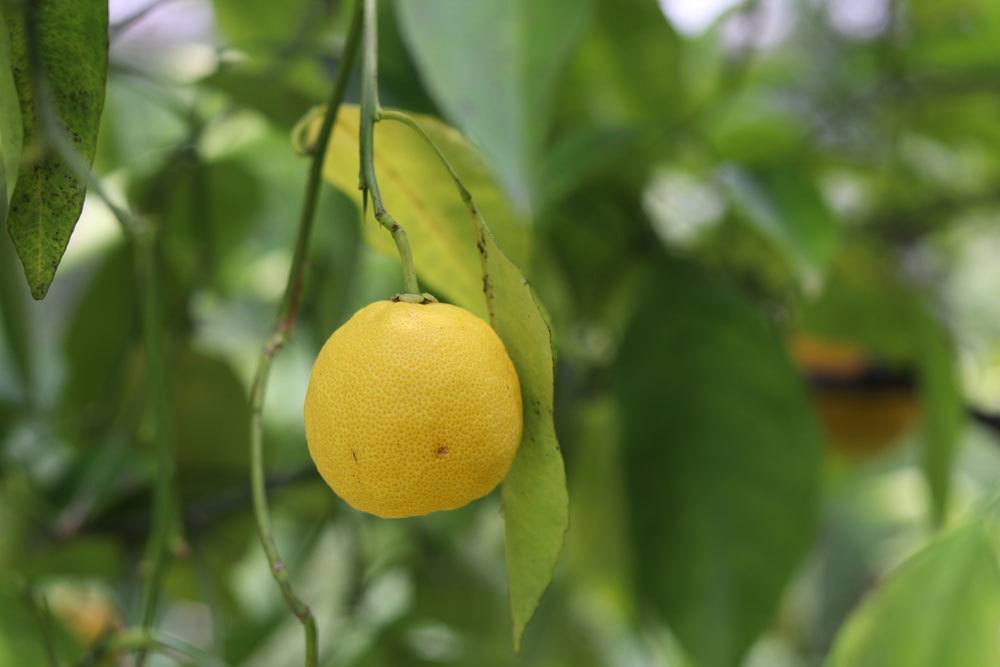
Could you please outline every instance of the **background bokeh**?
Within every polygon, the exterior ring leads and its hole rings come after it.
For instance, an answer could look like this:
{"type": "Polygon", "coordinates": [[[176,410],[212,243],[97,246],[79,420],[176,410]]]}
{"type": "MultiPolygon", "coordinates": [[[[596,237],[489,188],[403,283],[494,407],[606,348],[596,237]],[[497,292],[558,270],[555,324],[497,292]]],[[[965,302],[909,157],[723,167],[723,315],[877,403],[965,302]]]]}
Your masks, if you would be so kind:
{"type": "MultiPolygon", "coordinates": [[[[324,664],[341,666],[458,665],[754,667],[1000,665],[1000,591],[994,498],[1000,476],[1000,393],[1000,4],[990,0],[605,0],[465,3],[424,15],[418,0],[380,2],[380,85],[383,104],[436,116],[466,132],[481,150],[526,239],[515,255],[549,313],[557,355],[555,420],[569,480],[571,526],[555,577],[515,658],[511,645],[499,495],[446,514],[392,522],[353,512],[325,487],[308,460],[300,415],[311,362],[327,335],[361,306],[400,290],[399,262],[364,242],[377,225],[331,184],[322,194],[297,329],[274,366],[263,417],[275,535],[298,589],[317,614],[324,664]],[[917,551],[917,566],[891,573],[917,551]]],[[[277,667],[302,664],[301,628],[283,605],[253,530],[248,480],[249,383],[284,289],[308,164],[289,142],[294,123],[328,96],[351,5],[328,0],[112,0],[111,70],[95,168],[114,197],[126,198],[160,227],[171,431],[184,529],[174,548],[157,625],[232,664],[277,667]]],[[[0,665],[43,665],[46,626],[62,664],[73,664],[104,631],[136,622],[153,475],[135,275],[129,249],[105,204],[90,196],[47,298],[32,301],[5,229],[0,243],[0,665]]],[[[378,155],[407,149],[384,141],[378,155]]]]}

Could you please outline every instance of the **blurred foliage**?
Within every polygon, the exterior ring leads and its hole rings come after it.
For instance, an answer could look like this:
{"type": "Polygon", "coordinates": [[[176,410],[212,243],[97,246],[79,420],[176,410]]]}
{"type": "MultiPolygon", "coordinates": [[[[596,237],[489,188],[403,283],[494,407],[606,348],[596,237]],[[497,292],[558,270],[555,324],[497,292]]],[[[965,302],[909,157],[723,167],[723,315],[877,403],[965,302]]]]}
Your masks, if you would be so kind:
{"type": "MultiPolygon", "coordinates": [[[[358,205],[355,107],[345,107],[332,144],[295,334],[274,368],[263,417],[275,536],[295,583],[317,616],[325,665],[465,665],[763,667],[984,667],[1000,663],[997,493],[1000,488],[1000,273],[1000,6],[992,0],[769,0],[738,2],[700,25],[684,0],[465,2],[382,0],[380,92],[385,105],[418,113],[470,188],[504,253],[522,270],[495,266],[511,294],[543,302],[555,348],[554,416],[570,491],[569,528],[557,572],[513,656],[503,513],[547,509],[561,484],[524,484],[445,515],[386,522],[352,512],[317,478],[304,447],[300,410],[311,362],[327,335],[362,305],[398,292],[401,276],[387,235],[358,205]],[[786,343],[804,338],[843,352],[790,360],[786,343]]],[[[157,626],[235,665],[301,665],[301,629],[283,606],[254,533],[248,482],[246,389],[284,285],[307,168],[289,140],[293,126],[327,98],[352,3],[332,1],[166,0],[132,19],[145,2],[112,2],[110,65],[94,165],[106,189],[158,226],[170,414],[182,529],[174,542],[157,626]]],[[[0,665],[75,664],[104,632],[137,623],[154,468],[134,252],[100,201],[89,196],[45,301],[33,301],[3,215],[0,220],[0,665]]],[[[401,124],[379,124],[376,160],[388,207],[410,231],[421,279],[433,293],[484,315],[474,224],[432,152],[401,124]]],[[[13,194],[21,138],[5,19],[0,29],[0,212],[13,194]]],[[[511,308],[497,327],[544,329],[526,310],[511,308]]]]}

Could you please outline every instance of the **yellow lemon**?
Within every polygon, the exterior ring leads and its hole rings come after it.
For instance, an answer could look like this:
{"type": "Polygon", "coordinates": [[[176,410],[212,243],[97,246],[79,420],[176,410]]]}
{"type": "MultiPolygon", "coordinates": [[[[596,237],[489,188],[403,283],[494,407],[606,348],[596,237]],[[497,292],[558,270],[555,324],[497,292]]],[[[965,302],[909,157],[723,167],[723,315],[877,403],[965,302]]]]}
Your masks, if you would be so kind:
{"type": "Polygon", "coordinates": [[[321,476],[337,495],[355,508],[383,517],[404,517],[457,508],[489,493],[506,476],[522,436],[522,401],[517,374],[502,342],[490,326],[461,307],[437,303],[419,304],[381,300],[364,307],[330,336],[317,357],[311,374],[304,407],[306,437],[310,453],[321,476]]]}

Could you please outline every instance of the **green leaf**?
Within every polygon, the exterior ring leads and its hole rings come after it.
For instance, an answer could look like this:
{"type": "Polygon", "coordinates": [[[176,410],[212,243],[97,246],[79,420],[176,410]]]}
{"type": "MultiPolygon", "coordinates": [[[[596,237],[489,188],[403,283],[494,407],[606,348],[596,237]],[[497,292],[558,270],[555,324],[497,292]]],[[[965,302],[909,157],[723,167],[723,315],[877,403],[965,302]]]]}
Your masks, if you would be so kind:
{"type": "Polygon", "coordinates": [[[22,145],[22,124],[18,96],[13,77],[9,35],[2,8],[0,8],[0,225],[4,221],[10,196],[14,190],[19,169],[22,145]]]}
{"type": "MultiPolygon", "coordinates": [[[[45,297],[83,206],[86,187],[52,149],[45,149],[42,133],[42,111],[35,97],[35,84],[28,60],[24,11],[16,11],[8,1],[3,9],[10,29],[14,81],[20,100],[23,140],[26,152],[10,204],[9,229],[35,299],[45,297]]],[[[45,0],[32,11],[37,22],[38,46],[55,114],[61,120],[74,147],[87,162],[93,160],[105,91],[108,43],[108,9],[106,0],[45,0]]]]}
{"type": "Polygon", "coordinates": [[[428,90],[449,118],[482,149],[520,212],[528,212],[536,208],[539,162],[549,126],[551,102],[559,75],[588,15],[589,3],[577,0],[462,2],[443,0],[410,0],[399,3],[398,12],[403,34],[428,90]]]}
{"type": "Polygon", "coordinates": [[[995,549],[988,527],[982,521],[975,521],[942,537],[906,561],[881,582],[846,623],[835,642],[827,667],[919,667],[1000,665],[1000,645],[997,640],[997,629],[1000,625],[1000,576],[995,549]]]}
{"type": "Polygon", "coordinates": [[[953,75],[968,71],[986,74],[995,67],[1000,54],[1000,6],[991,0],[968,0],[958,3],[943,3],[932,0],[914,0],[908,13],[911,35],[906,42],[905,55],[913,68],[932,74],[953,75]]]}
{"type": "MultiPolygon", "coordinates": [[[[506,526],[506,551],[515,648],[519,648],[524,630],[551,579],[568,523],[568,501],[563,464],[552,421],[553,387],[553,361],[551,335],[542,310],[524,276],[503,251],[482,217],[473,220],[433,151],[413,131],[404,126],[383,121],[376,129],[376,166],[387,207],[408,231],[420,275],[460,306],[489,319],[509,352],[520,379],[524,409],[524,433],[520,448],[502,489],[506,526]]],[[[475,152],[456,131],[431,118],[417,117],[418,121],[450,161],[484,214],[514,247],[526,252],[524,229],[514,218],[475,152]]],[[[357,185],[357,107],[342,108],[325,164],[325,176],[360,201],[357,185]]],[[[388,232],[369,223],[368,241],[393,253],[388,232]]]]}
{"type": "MultiPolygon", "coordinates": [[[[59,403],[68,431],[84,434],[99,432],[109,425],[119,408],[119,402],[123,395],[129,354],[139,338],[139,314],[135,287],[136,281],[131,252],[122,244],[109,249],[84,290],[66,326],[62,341],[66,361],[65,378],[59,403]]],[[[92,439],[85,436],[80,441],[92,443],[92,439]]]]}
{"type": "Polygon", "coordinates": [[[593,16],[569,67],[568,82],[560,99],[573,119],[588,118],[599,124],[650,124],[661,127],[682,113],[683,96],[680,67],[684,45],[668,21],[655,0],[596,0],[593,16]]]}
{"type": "Polygon", "coordinates": [[[966,420],[966,414],[958,375],[956,353],[953,343],[942,325],[929,312],[923,315],[919,341],[920,351],[917,361],[924,427],[922,466],[930,493],[931,515],[935,524],[940,525],[946,518],[950,496],[952,471],[956,458],[961,432],[966,420]]]}
{"type": "Polygon", "coordinates": [[[800,273],[805,275],[824,271],[834,256],[839,238],[838,223],[825,204],[811,179],[799,168],[780,167],[750,171],[728,165],[719,171],[718,178],[733,204],[746,220],[769,238],[778,246],[800,273]]]}
{"type": "Polygon", "coordinates": [[[738,664],[749,646],[771,622],[783,590],[811,543],[816,523],[821,443],[804,386],[784,353],[780,338],[739,294],[689,266],[670,264],[648,277],[649,296],[639,308],[621,347],[616,383],[625,441],[625,466],[639,595],[661,613],[687,652],[703,667],[727,667],[738,664]]]}
{"type": "Polygon", "coordinates": [[[221,359],[185,347],[171,353],[167,388],[177,463],[181,477],[188,473],[207,473],[217,478],[221,472],[240,473],[246,470],[247,462],[245,443],[249,442],[250,411],[246,389],[230,365],[221,359]]]}
{"type": "Polygon", "coordinates": [[[213,0],[214,12],[220,31],[230,44],[238,48],[266,52],[277,55],[284,49],[294,50],[308,36],[314,35],[327,18],[326,4],[312,0],[295,0],[277,3],[270,0],[213,0]]]}
{"type": "MultiPolygon", "coordinates": [[[[476,230],[447,173],[440,166],[432,150],[410,129],[398,123],[384,121],[375,126],[375,166],[386,207],[406,230],[410,238],[418,273],[433,291],[483,317],[487,313],[482,294],[481,265],[476,250],[476,230]]],[[[457,170],[504,247],[523,266],[529,253],[529,238],[526,227],[516,217],[479,156],[458,132],[433,119],[420,117],[420,121],[457,170]]],[[[341,189],[361,208],[362,204],[358,183],[359,112],[356,106],[346,105],[341,108],[328,151],[324,169],[325,178],[341,189]]],[[[391,256],[396,256],[396,249],[389,234],[369,217],[363,224],[366,240],[375,248],[391,256]]]]}
{"type": "Polygon", "coordinates": [[[524,435],[515,460],[502,488],[506,527],[506,552],[515,649],[519,650],[523,633],[552,577],[568,525],[568,499],[564,466],[553,423],[553,401],[554,365],[551,335],[544,313],[532,289],[516,266],[503,254],[491,232],[480,217],[478,246],[483,264],[483,281],[492,325],[504,342],[518,373],[524,404],[524,435]]]}

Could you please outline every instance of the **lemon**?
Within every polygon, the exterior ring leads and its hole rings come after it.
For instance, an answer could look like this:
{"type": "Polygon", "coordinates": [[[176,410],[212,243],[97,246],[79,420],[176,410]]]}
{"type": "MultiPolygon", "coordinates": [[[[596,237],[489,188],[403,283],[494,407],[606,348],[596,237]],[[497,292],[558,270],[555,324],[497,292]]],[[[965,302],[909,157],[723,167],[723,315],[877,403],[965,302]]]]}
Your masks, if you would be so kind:
{"type": "Polygon", "coordinates": [[[460,507],[491,492],[507,474],[521,439],[523,422],[521,393],[517,374],[501,340],[488,324],[465,310],[448,304],[378,301],[361,309],[326,341],[313,366],[304,406],[305,428],[309,452],[320,474],[333,491],[354,508],[383,517],[409,517],[460,507]]]}

